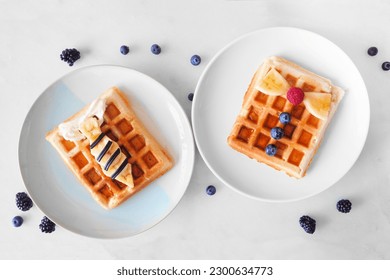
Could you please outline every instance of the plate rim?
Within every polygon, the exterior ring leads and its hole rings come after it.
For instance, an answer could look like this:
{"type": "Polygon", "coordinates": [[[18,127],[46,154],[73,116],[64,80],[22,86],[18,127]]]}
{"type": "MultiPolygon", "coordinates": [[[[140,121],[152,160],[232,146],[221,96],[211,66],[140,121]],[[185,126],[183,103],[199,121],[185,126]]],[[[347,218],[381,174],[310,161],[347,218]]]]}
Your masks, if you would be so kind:
{"type": "Polygon", "coordinates": [[[94,64],[81,67],[68,72],[52,81],[41,91],[28,110],[28,111],[24,118],[20,131],[18,141],[18,161],[19,173],[26,190],[29,196],[40,211],[57,225],[69,232],[81,236],[89,238],[105,240],[112,240],[130,238],[137,236],[155,227],[169,216],[176,208],[182,200],[192,179],[195,163],[196,142],[195,141],[191,123],[186,113],[181,105],[171,91],[166,88],[163,84],[150,76],[140,71],[122,65],[110,64],[94,64]],[[21,161],[22,136],[28,121],[28,117],[38,102],[49,89],[62,80],[81,71],[93,68],[107,68],[115,68],[133,72],[134,73],[152,81],[165,90],[172,99],[172,101],[179,112],[184,118],[180,118],[188,131],[188,135],[190,139],[188,142],[188,154],[190,158],[190,165],[188,171],[188,176],[185,181],[184,186],[183,193],[172,208],[155,223],[139,231],[134,234],[117,236],[83,234],[81,231],[77,231],[70,229],[61,222],[58,222],[45,212],[42,209],[31,194],[29,190],[28,183],[23,173],[23,169],[21,161]]]}
{"type": "Polygon", "coordinates": [[[367,88],[363,78],[359,70],[356,65],[347,53],[343,49],[327,38],[315,32],[305,29],[296,27],[284,26],[276,26],[272,27],[269,27],[253,30],[237,37],[228,43],[215,54],[204,69],[199,79],[194,92],[193,109],[191,112],[191,118],[194,137],[198,151],[207,166],[218,179],[231,189],[244,196],[258,201],[274,203],[286,203],[300,201],[312,197],[321,193],[333,186],[347,174],[356,163],[361,154],[366,143],[370,125],[371,111],[367,88]],[[367,125],[364,132],[364,139],[358,151],[352,161],[352,164],[346,169],[345,173],[341,176],[329,186],[317,192],[311,193],[307,195],[294,198],[282,199],[272,199],[255,196],[245,192],[237,188],[225,180],[213,167],[199,144],[199,141],[197,133],[197,120],[195,116],[198,92],[202,83],[210,69],[222,54],[234,45],[248,37],[250,37],[258,33],[272,30],[289,30],[297,32],[303,32],[311,35],[312,36],[316,36],[328,42],[340,51],[350,61],[357,71],[361,79],[364,92],[367,99],[367,125]]]}

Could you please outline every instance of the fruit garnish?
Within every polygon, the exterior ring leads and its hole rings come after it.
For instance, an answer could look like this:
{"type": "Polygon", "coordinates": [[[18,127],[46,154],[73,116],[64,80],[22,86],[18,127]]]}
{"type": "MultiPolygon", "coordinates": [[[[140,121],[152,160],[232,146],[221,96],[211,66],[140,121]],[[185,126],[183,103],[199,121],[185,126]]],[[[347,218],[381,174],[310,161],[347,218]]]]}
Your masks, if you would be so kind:
{"type": "Polygon", "coordinates": [[[271,129],[271,137],[277,140],[281,139],[284,135],[284,132],[282,128],[278,127],[275,127],[271,129]]]}
{"type": "Polygon", "coordinates": [[[151,52],[156,55],[160,54],[161,52],[161,47],[157,44],[153,44],[151,47],[151,52]]]}
{"type": "Polygon", "coordinates": [[[20,216],[15,216],[12,220],[12,222],[15,228],[16,227],[20,227],[23,223],[23,218],[20,216]]]}
{"type": "Polygon", "coordinates": [[[211,185],[209,185],[206,189],[206,193],[209,195],[214,195],[216,193],[216,189],[215,186],[211,185]]]}
{"type": "Polygon", "coordinates": [[[279,116],[279,121],[283,124],[288,124],[291,120],[291,115],[287,112],[282,112],[279,116]]]}
{"type": "Polygon", "coordinates": [[[315,232],[316,226],[316,222],[314,219],[307,215],[303,215],[305,216],[300,217],[299,222],[300,226],[303,228],[306,233],[312,234],[315,232]]]}
{"type": "Polygon", "coordinates": [[[286,93],[290,87],[288,83],[285,79],[279,72],[272,68],[266,75],[262,80],[259,85],[256,86],[256,89],[265,94],[275,96],[282,95],[286,93]]]}
{"type": "Polygon", "coordinates": [[[277,149],[276,145],[272,144],[268,144],[266,147],[265,151],[267,155],[272,156],[273,156],[277,153],[277,149]]]}
{"type": "Polygon", "coordinates": [[[48,217],[44,216],[39,225],[40,230],[45,233],[51,233],[56,230],[55,229],[56,224],[49,219],[48,217]]]}
{"type": "Polygon", "coordinates": [[[390,62],[386,61],[387,62],[383,62],[382,67],[383,70],[385,71],[389,71],[390,69],[390,62]]]}
{"type": "Polygon", "coordinates": [[[378,49],[377,48],[373,46],[374,47],[370,47],[367,51],[368,55],[373,56],[374,56],[378,53],[378,49]]]}
{"type": "Polygon", "coordinates": [[[306,92],[305,95],[304,101],[303,101],[307,109],[311,114],[320,119],[325,120],[328,116],[331,104],[331,95],[330,93],[310,92],[306,92]]]}
{"type": "Polygon", "coordinates": [[[124,45],[123,44],[120,48],[120,51],[123,55],[127,55],[128,54],[130,49],[129,48],[128,46],[124,45]]]}
{"type": "Polygon", "coordinates": [[[288,89],[287,94],[287,98],[294,106],[298,105],[304,100],[305,94],[302,89],[296,87],[292,87],[288,89]]]}
{"type": "Polygon", "coordinates": [[[201,57],[198,55],[193,55],[190,60],[191,64],[195,66],[199,65],[201,62],[201,57]]]}
{"type": "Polygon", "coordinates": [[[352,203],[347,199],[342,199],[338,201],[336,205],[338,211],[344,213],[348,213],[350,212],[352,207],[352,203]]]}

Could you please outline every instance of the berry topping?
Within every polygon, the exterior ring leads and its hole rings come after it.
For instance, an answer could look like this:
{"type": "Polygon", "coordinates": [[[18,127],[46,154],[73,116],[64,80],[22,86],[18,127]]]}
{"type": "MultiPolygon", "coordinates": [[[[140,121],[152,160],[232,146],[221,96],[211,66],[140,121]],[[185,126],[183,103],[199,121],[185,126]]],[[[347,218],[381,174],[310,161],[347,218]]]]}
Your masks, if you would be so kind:
{"type": "Polygon", "coordinates": [[[73,48],[71,49],[67,49],[63,50],[60,56],[61,60],[65,61],[69,66],[73,66],[74,62],[76,62],[79,58],[80,60],[80,53],[77,49],[73,48]]]}
{"type": "Polygon", "coordinates": [[[127,55],[129,52],[129,47],[125,45],[123,45],[120,47],[120,51],[123,55],[127,55]]]}
{"type": "Polygon", "coordinates": [[[265,151],[267,155],[272,156],[274,156],[275,155],[277,151],[277,147],[273,144],[268,144],[266,147],[265,151]]]}
{"type": "Polygon", "coordinates": [[[28,211],[33,205],[33,203],[31,199],[27,194],[28,193],[22,192],[20,192],[16,194],[16,206],[22,211],[28,211]]]}
{"type": "Polygon", "coordinates": [[[216,193],[216,189],[213,185],[209,185],[206,189],[206,193],[209,195],[214,195],[216,193]]]}
{"type": "Polygon", "coordinates": [[[387,62],[383,62],[382,67],[383,70],[385,71],[389,71],[390,69],[390,62],[386,61],[387,62]]]}
{"type": "Polygon", "coordinates": [[[302,89],[295,87],[291,87],[287,92],[287,99],[295,106],[300,104],[304,99],[304,93],[302,90],[302,89]]]}
{"type": "Polygon", "coordinates": [[[375,47],[370,47],[367,51],[368,55],[373,56],[374,56],[378,53],[378,49],[375,47]]]}
{"type": "Polygon", "coordinates": [[[299,219],[299,223],[302,228],[303,228],[306,233],[312,234],[315,232],[316,226],[316,221],[312,218],[306,215],[304,215],[299,219]]]}
{"type": "Polygon", "coordinates": [[[291,119],[291,115],[290,114],[286,112],[282,112],[279,116],[279,119],[282,124],[286,124],[290,123],[291,119]]]}
{"type": "Polygon", "coordinates": [[[201,57],[198,55],[193,55],[190,60],[191,64],[195,66],[199,65],[201,62],[201,57]]]}
{"type": "Polygon", "coordinates": [[[155,44],[154,43],[151,47],[151,52],[156,55],[160,54],[161,52],[161,47],[159,45],[155,44]]]}
{"type": "Polygon", "coordinates": [[[191,101],[193,101],[194,93],[190,93],[189,95],[188,93],[188,99],[191,101]]]}
{"type": "Polygon", "coordinates": [[[338,211],[344,213],[348,213],[350,212],[352,207],[352,203],[348,200],[347,199],[343,199],[339,201],[338,201],[336,206],[338,211]]]}
{"type": "Polygon", "coordinates": [[[23,223],[23,218],[20,216],[15,216],[12,220],[12,222],[15,228],[16,227],[20,227],[23,223]]]}
{"type": "Polygon", "coordinates": [[[278,127],[275,127],[271,129],[271,137],[277,140],[281,139],[284,135],[284,132],[282,128],[278,127]]]}
{"type": "Polygon", "coordinates": [[[45,233],[50,233],[56,230],[55,229],[56,224],[50,220],[50,219],[45,216],[44,216],[39,226],[40,230],[45,233]]]}

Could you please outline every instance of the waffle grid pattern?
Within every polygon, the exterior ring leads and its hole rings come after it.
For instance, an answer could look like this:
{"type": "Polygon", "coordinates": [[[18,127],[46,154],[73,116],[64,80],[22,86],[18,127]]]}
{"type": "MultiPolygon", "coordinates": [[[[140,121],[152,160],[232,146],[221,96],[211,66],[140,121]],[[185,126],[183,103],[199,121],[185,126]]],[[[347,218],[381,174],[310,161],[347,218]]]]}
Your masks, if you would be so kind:
{"type": "MultiPolygon", "coordinates": [[[[317,137],[324,128],[325,122],[310,114],[302,103],[295,106],[288,101],[285,96],[269,96],[255,89],[254,83],[260,79],[256,75],[260,75],[263,71],[257,71],[247,92],[245,96],[250,98],[249,102],[244,101],[243,106],[230,135],[228,142],[230,146],[256,160],[270,165],[279,170],[284,170],[287,174],[298,178],[303,176],[306,169],[305,165],[309,165],[314,154],[309,151],[316,150],[319,145],[317,137]],[[271,138],[270,134],[270,130],[277,126],[283,128],[284,132],[284,137],[278,140],[271,138]],[[289,112],[292,118],[290,123],[285,125],[281,124],[279,120],[279,115],[283,112],[289,112]],[[274,157],[270,157],[265,153],[265,149],[268,144],[274,144],[277,148],[277,152],[274,157]]],[[[321,86],[311,81],[309,82],[285,72],[282,69],[274,68],[287,80],[291,87],[300,87],[304,92],[315,91],[321,92],[321,86]]]]}
{"type": "Polygon", "coordinates": [[[65,140],[58,132],[58,128],[49,138],[49,140],[66,160],[68,165],[73,172],[101,205],[106,208],[111,208],[115,207],[132,195],[163,174],[171,168],[172,164],[171,160],[152,136],[148,133],[140,122],[135,116],[133,112],[124,112],[126,108],[123,105],[123,96],[114,90],[111,95],[107,95],[107,106],[104,115],[104,121],[101,127],[102,131],[111,139],[117,142],[123,152],[128,158],[129,163],[131,164],[134,183],[134,189],[118,181],[106,176],[90,151],[89,141],[85,139],[81,141],[71,141],[65,140]]]}

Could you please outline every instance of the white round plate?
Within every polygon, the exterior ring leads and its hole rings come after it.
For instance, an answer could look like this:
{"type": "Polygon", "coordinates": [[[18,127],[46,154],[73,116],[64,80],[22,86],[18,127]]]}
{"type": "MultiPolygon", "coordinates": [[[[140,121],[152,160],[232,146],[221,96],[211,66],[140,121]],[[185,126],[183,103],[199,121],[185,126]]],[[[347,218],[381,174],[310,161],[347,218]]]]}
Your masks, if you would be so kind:
{"type": "Polygon", "coordinates": [[[361,75],[349,57],[336,45],[323,37],[311,32],[299,29],[286,27],[276,27],[256,31],[239,38],[222,49],[211,61],[204,71],[198,83],[194,96],[192,112],[192,120],[195,139],[200,153],[208,166],[219,179],[237,191],[253,198],[268,201],[291,201],[305,198],[321,192],[339,180],[352,166],[357,159],[365,143],[369,125],[370,111],[367,91],[361,75]],[[268,56],[280,56],[290,60],[322,76],[329,78],[335,84],[345,89],[346,93],[327,131],[324,139],[305,177],[298,180],[257,162],[234,150],[228,146],[227,140],[242,104],[244,94],[257,68],[268,56]]]}
{"type": "Polygon", "coordinates": [[[151,78],[137,71],[122,67],[102,65],[83,68],[74,71],[56,81],[43,92],[33,105],[26,118],[21,132],[19,144],[19,162],[22,176],[28,191],[34,202],[49,218],[62,227],[81,235],[99,238],[118,238],[132,236],[149,229],[167,216],[176,206],[185,192],[191,177],[194,163],[194,142],[191,127],[187,117],[178,102],[166,88],[151,78]],[[92,101],[111,86],[116,86],[126,93],[137,115],[148,129],[173,158],[174,167],[157,180],[113,210],[105,210],[95,201],[67,167],[50,143],[45,140],[46,133],[92,101]]]}

